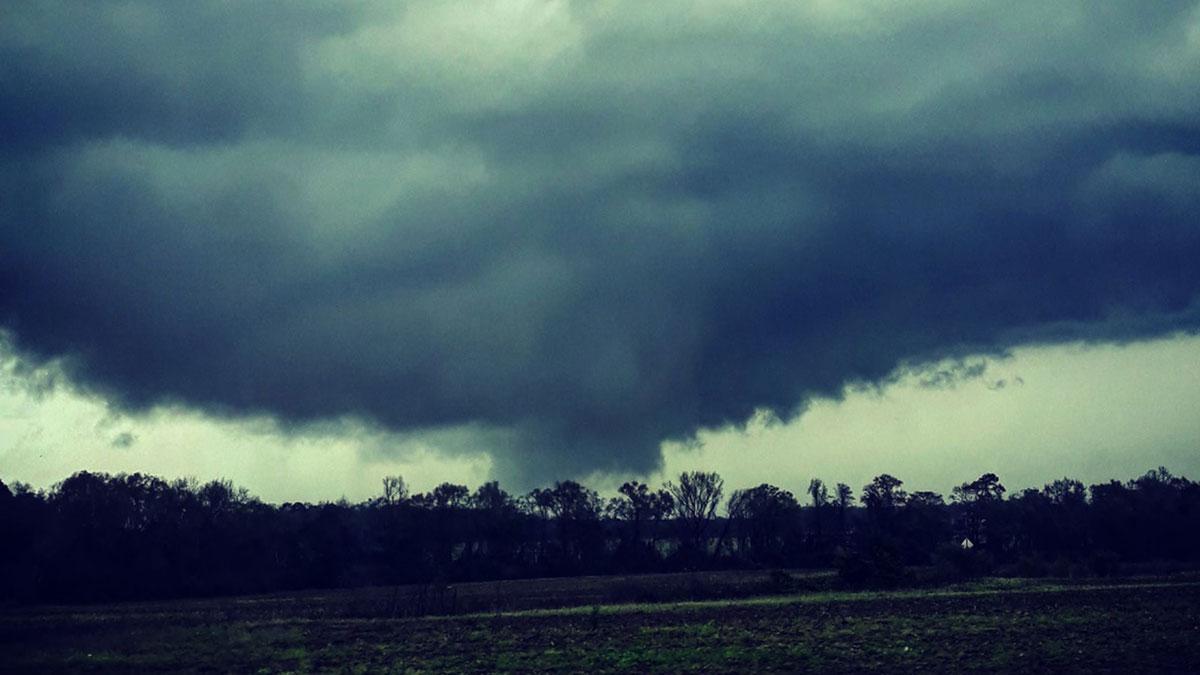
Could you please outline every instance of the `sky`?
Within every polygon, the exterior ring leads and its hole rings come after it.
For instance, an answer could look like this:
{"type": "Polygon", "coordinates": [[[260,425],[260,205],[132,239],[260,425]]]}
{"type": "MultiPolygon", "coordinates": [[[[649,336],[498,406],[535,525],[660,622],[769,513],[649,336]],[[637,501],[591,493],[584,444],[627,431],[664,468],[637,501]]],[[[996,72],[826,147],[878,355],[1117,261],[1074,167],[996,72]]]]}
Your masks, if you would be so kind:
{"type": "Polygon", "coordinates": [[[0,309],[6,384],[0,399],[0,479],[48,485],[79,468],[232,478],[271,501],[366,498],[386,473],[403,473],[414,486],[496,479],[518,491],[568,477],[608,486],[627,477],[658,479],[688,468],[720,470],[732,484],[782,483],[798,492],[812,475],[857,485],[883,470],[939,492],[989,469],[1023,487],[1069,474],[1088,480],[1124,478],[1162,464],[1185,474],[1198,468],[1200,391],[1200,2],[973,1],[656,2],[520,0],[356,3],[68,2],[15,0],[0,9],[0,309]]]}

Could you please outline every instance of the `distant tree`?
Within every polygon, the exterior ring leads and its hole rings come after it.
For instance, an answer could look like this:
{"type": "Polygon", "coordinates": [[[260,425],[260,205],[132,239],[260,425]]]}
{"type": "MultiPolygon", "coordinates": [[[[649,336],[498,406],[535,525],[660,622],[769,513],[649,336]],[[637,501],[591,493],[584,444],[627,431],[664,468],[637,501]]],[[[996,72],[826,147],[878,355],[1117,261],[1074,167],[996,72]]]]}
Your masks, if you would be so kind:
{"type": "Polygon", "coordinates": [[[448,483],[441,483],[431,492],[430,499],[431,505],[436,509],[465,509],[469,504],[470,492],[467,486],[448,483]]]}
{"type": "Polygon", "coordinates": [[[487,511],[500,511],[513,508],[514,506],[512,498],[508,493],[501,489],[498,482],[492,481],[481,485],[470,497],[470,506],[475,509],[487,511]]]}
{"type": "Polygon", "coordinates": [[[614,568],[624,571],[649,571],[655,569],[662,560],[656,544],[660,523],[670,515],[673,509],[673,497],[665,489],[653,490],[646,485],[637,481],[630,481],[621,485],[616,496],[609,501],[606,510],[609,517],[622,523],[620,543],[613,553],[614,568]]]}
{"type": "Polygon", "coordinates": [[[702,555],[707,554],[710,524],[714,521],[723,494],[724,480],[715,472],[706,472],[695,471],[681,473],[678,484],[667,482],[665,488],[672,496],[675,516],[682,529],[681,538],[685,546],[689,547],[692,551],[702,555]]]}
{"type": "Polygon", "coordinates": [[[887,527],[892,521],[896,512],[907,501],[907,493],[901,489],[902,481],[888,474],[881,474],[873,479],[871,483],[864,486],[861,500],[867,510],[868,516],[872,523],[879,528],[887,527]]]}
{"type": "Polygon", "coordinates": [[[828,491],[823,481],[818,478],[813,478],[810,482],[808,489],[808,493],[810,497],[813,508],[813,515],[815,534],[818,541],[823,538],[823,513],[829,500],[828,491]]]}
{"type": "Polygon", "coordinates": [[[211,518],[220,519],[231,516],[241,507],[254,501],[245,488],[235,487],[231,480],[224,479],[210,481],[200,487],[197,494],[201,507],[206,510],[211,518]]]}
{"type": "Polygon", "coordinates": [[[953,489],[953,498],[955,502],[966,504],[1001,501],[1006,490],[994,473],[985,473],[974,481],[962,484],[953,489]]]}
{"type": "Polygon", "coordinates": [[[1105,483],[1095,484],[1089,487],[1089,491],[1092,505],[1108,502],[1112,502],[1127,501],[1129,498],[1127,494],[1130,491],[1124,484],[1117,480],[1111,480],[1105,483]]]}
{"type": "Polygon", "coordinates": [[[1141,489],[1156,488],[1162,486],[1176,487],[1178,484],[1178,479],[1166,468],[1161,466],[1156,469],[1149,470],[1142,476],[1131,481],[1134,487],[1141,489]]]}
{"type": "Polygon", "coordinates": [[[1102,548],[1121,553],[1128,559],[1138,560],[1137,551],[1141,548],[1132,533],[1138,524],[1136,497],[1135,493],[1120,481],[1112,480],[1107,482],[1090,486],[1090,507],[1091,533],[1097,545],[1102,548]]]}
{"type": "Polygon", "coordinates": [[[538,565],[544,566],[549,554],[551,543],[550,537],[551,509],[554,500],[552,490],[545,488],[535,488],[518,500],[518,506],[522,512],[530,516],[536,527],[537,536],[536,540],[535,557],[538,565]]]}
{"type": "Polygon", "coordinates": [[[1159,467],[1133,479],[1092,485],[1086,492],[1080,482],[1066,477],[1010,496],[993,473],[957,487],[951,505],[931,491],[904,492],[902,481],[884,473],[861,492],[867,514],[860,528],[847,485],[824,491],[814,480],[806,491],[829,534],[831,509],[836,509],[840,538],[836,549],[807,546],[799,505],[789,492],[768,484],[732,493],[715,561],[707,552],[724,484],[715,473],[689,473],[660,491],[631,480],[608,502],[578,482],[564,481],[516,500],[492,481],[473,491],[450,482],[407,500],[401,479],[385,481],[383,494],[363,503],[265,504],[229,481],[164,480],[141,474],[110,474],[81,471],[44,491],[19,483],[0,484],[0,602],[82,602],[272,592],[303,588],[379,585],[537,575],[627,572],[717,564],[834,565],[845,583],[884,586],[900,582],[906,564],[956,565],[961,574],[986,574],[996,563],[1021,574],[1067,563],[1074,570],[1108,575],[1124,562],[1200,562],[1200,485],[1159,467]],[[665,561],[653,545],[657,526],[669,517],[682,545],[665,561]],[[608,530],[622,535],[610,556],[608,530]],[[732,539],[739,561],[723,557],[732,539]],[[976,548],[963,549],[960,537],[969,534],[976,548]]]}
{"type": "Polygon", "coordinates": [[[608,510],[611,516],[628,524],[628,541],[632,542],[641,541],[646,523],[659,521],[669,515],[674,507],[674,498],[665,488],[655,491],[645,484],[637,481],[630,481],[621,485],[618,491],[618,496],[609,501],[608,510]]]}
{"type": "Polygon", "coordinates": [[[24,546],[19,535],[20,527],[19,519],[14,512],[15,497],[5,483],[0,480],[0,541],[3,547],[0,551],[0,602],[11,596],[15,595],[14,589],[13,568],[17,567],[17,559],[24,554],[24,546]]]}
{"type": "MultiPolygon", "coordinates": [[[[13,518],[10,512],[13,503],[15,499],[10,489],[0,479],[0,542],[4,542],[5,547],[11,547],[14,543],[12,540],[13,518]]],[[[2,570],[10,555],[0,554],[0,570],[2,570]]]]}
{"type": "Polygon", "coordinates": [[[576,572],[585,567],[596,566],[602,557],[603,533],[600,520],[603,513],[604,503],[596,492],[574,481],[558,481],[552,489],[536,489],[529,494],[528,501],[536,510],[553,521],[558,537],[558,548],[547,557],[555,573],[576,572]]]}
{"type": "Polygon", "coordinates": [[[915,491],[909,495],[906,506],[917,508],[939,508],[945,506],[944,498],[938,493],[927,491],[915,491]]]}
{"type": "Polygon", "coordinates": [[[456,552],[468,537],[465,511],[469,505],[470,492],[466,486],[446,482],[435,487],[424,501],[426,508],[430,509],[429,519],[430,531],[427,537],[435,546],[435,559],[439,576],[449,576],[451,566],[461,561],[456,552]]]}
{"type": "MultiPolygon", "coordinates": [[[[840,579],[846,584],[890,587],[898,583],[904,572],[904,540],[901,513],[908,501],[908,494],[902,489],[903,481],[888,474],[880,474],[863,487],[860,499],[867,512],[866,527],[856,531],[855,537],[836,550],[833,561],[840,579]]],[[[849,498],[849,489],[841,493],[849,498]]]]}
{"type": "Polygon", "coordinates": [[[1044,486],[1042,493],[1050,503],[1061,506],[1083,505],[1086,501],[1087,492],[1082,482],[1068,478],[1062,478],[1044,486]]]}
{"type": "Polygon", "coordinates": [[[1194,527],[1200,524],[1200,512],[1196,511],[1196,484],[1184,478],[1175,476],[1164,467],[1159,467],[1128,483],[1129,508],[1134,512],[1124,545],[1130,558],[1183,560],[1198,549],[1194,527]]]}
{"type": "Polygon", "coordinates": [[[799,505],[792,493],[769,484],[762,484],[755,488],[735,491],[729,499],[728,510],[730,520],[737,525],[738,554],[753,563],[776,565],[782,564],[785,560],[785,555],[791,540],[796,538],[799,515],[799,505]]]}
{"type": "Polygon", "coordinates": [[[520,517],[515,500],[499,486],[498,481],[483,483],[469,498],[472,546],[471,551],[474,577],[487,576],[495,577],[515,565],[520,542],[520,517]]]}
{"type": "Polygon", "coordinates": [[[854,498],[852,489],[847,485],[843,483],[838,483],[835,490],[834,503],[836,508],[840,538],[844,539],[847,531],[847,519],[848,509],[852,506],[854,498]]]}
{"type": "Polygon", "coordinates": [[[554,499],[552,490],[545,488],[536,488],[520,499],[520,505],[522,510],[543,520],[549,520],[551,516],[551,509],[554,499]]]}
{"type": "Polygon", "coordinates": [[[548,494],[550,511],[554,518],[561,520],[598,520],[602,514],[603,504],[596,492],[574,481],[558,481],[548,494]]]}
{"type": "MultiPolygon", "coordinates": [[[[418,508],[418,498],[424,499],[424,495],[411,496],[406,481],[400,476],[389,476],[382,479],[383,490],[381,496],[369,504],[377,507],[366,512],[364,539],[370,542],[369,549],[377,560],[371,561],[383,568],[378,582],[391,584],[411,581],[414,577],[423,575],[428,564],[437,556],[437,552],[431,552],[433,537],[424,534],[428,528],[426,512],[418,508]]],[[[291,505],[295,527],[316,527],[307,521],[311,517],[306,505],[291,505]]],[[[290,551],[291,555],[307,559],[319,558],[321,554],[301,546],[299,550],[290,551]]],[[[326,534],[325,540],[333,539],[326,534]]]]}
{"type": "Polygon", "coordinates": [[[985,473],[975,480],[953,488],[952,500],[963,507],[959,527],[962,534],[976,545],[988,545],[993,534],[1004,529],[1003,524],[996,522],[1001,514],[999,508],[1006,490],[994,473],[985,473]]]}
{"type": "Polygon", "coordinates": [[[906,562],[913,564],[928,564],[929,554],[941,544],[947,543],[951,533],[947,518],[945,502],[941,494],[929,491],[914,491],[909,496],[902,510],[901,534],[905,542],[903,552],[906,562]]]}
{"type": "Polygon", "coordinates": [[[402,476],[387,476],[382,479],[383,486],[382,503],[387,506],[394,506],[404,502],[408,498],[409,494],[407,485],[402,476]]]}

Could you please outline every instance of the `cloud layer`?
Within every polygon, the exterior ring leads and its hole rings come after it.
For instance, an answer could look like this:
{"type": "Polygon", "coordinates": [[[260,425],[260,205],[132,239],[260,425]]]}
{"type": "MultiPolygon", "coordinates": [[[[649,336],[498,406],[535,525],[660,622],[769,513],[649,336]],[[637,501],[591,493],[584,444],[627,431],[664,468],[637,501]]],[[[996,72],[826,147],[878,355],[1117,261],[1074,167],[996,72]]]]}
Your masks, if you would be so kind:
{"type": "Polygon", "coordinates": [[[758,408],[795,411],[814,395],[837,395],[848,382],[876,382],[906,364],[1068,339],[1125,341],[1200,327],[1200,3],[1190,2],[816,2],[426,2],[362,4],[78,3],[37,0],[0,9],[0,322],[30,360],[62,357],[73,381],[129,409],[179,403],[220,415],[268,414],[290,425],[355,416],[398,430],[480,428],[501,475],[524,482],[597,470],[646,471],[657,465],[660,441],[747,419],[758,408]]]}

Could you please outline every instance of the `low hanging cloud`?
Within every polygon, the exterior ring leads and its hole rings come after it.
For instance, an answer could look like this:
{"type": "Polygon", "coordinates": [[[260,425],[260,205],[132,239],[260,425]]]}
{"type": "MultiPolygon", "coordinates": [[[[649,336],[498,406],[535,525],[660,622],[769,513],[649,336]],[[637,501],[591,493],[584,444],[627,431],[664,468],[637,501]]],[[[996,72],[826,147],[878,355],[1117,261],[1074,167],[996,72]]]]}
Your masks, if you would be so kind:
{"type": "Polygon", "coordinates": [[[72,382],[130,411],[180,404],[221,416],[268,415],[289,426],[359,418],[395,431],[479,429],[501,477],[524,483],[599,470],[645,472],[658,465],[660,442],[750,418],[756,410],[797,411],[813,396],[838,396],[847,383],[878,383],[898,368],[1062,340],[1129,341],[1200,327],[1200,6],[1196,1],[1020,2],[634,2],[184,3],[16,1],[0,9],[0,324],[29,362],[59,359],[72,382]]]}

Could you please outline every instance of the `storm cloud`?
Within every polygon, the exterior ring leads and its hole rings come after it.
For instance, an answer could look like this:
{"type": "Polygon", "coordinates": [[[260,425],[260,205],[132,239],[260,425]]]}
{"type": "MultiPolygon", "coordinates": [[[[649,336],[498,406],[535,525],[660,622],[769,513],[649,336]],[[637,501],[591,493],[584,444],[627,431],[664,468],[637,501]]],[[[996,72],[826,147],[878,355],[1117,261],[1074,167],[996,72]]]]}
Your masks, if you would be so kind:
{"type": "Polygon", "coordinates": [[[659,464],[659,442],[743,421],[765,408],[790,416],[814,396],[838,396],[847,384],[880,382],[903,367],[1061,340],[1128,341],[1200,328],[1200,2],[1012,2],[657,2],[160,3],[7,2],[0,17],[0,322],[27,361],[60,359],[71,381],[128,411],[180,404],[221,416],[268,415],[290,426],[354,417],[400,432],[461,428],[479,430],[500,475],[523,482],[601,471],[647,472],[659,464]]]}

